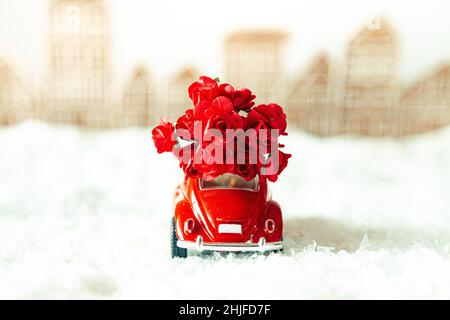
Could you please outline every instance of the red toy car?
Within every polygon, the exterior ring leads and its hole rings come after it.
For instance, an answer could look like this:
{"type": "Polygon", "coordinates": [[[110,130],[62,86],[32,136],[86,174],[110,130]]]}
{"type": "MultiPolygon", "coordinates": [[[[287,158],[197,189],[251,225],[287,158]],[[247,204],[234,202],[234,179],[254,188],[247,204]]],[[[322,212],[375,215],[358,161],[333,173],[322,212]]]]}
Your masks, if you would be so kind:
{"type": "Polygon", "coordinates": [[[271,200],[271,194],[268,190],[267,181],[264,177],[258,176],[249,182],[240,176],[227,173],[209,181],[203,179],[185,178],[184,182],[178,186],[175,195],[175,211],[171,229],[171,242],[172,258],[177,257],[185,258],[188,254],[188,248],[197,251],[254,252],[280,251],[283,249],[282,234],[283,227],[282,214],[280,207],[275,201],[271,200]]]}

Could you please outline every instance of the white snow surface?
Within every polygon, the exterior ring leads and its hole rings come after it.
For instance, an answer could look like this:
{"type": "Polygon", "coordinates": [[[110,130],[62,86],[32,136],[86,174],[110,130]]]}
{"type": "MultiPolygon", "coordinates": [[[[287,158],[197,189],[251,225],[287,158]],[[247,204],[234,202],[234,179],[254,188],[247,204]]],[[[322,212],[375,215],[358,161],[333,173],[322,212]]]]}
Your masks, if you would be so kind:
{"type": "Polygon", "coordinates": [[[257,255],[218,255],[171,260],[169,254],[169,221],[172,215],[173,186],[183,178],[177,162],[171,155],[156,155],[148,129],[127,129],[99,132],[27,121],[17,126],[0,129],[0,298],[13,299],[112,299],[165,299],[248,299],[445,298],[450,299],[450,129],[400,140],[341,137],[323,139],[300,133],[292,133],[283,140],[294,155],[287,169],[272,187],[274,198],[281,204],[284,214],[286,249],[283,254],[257,255]]]}

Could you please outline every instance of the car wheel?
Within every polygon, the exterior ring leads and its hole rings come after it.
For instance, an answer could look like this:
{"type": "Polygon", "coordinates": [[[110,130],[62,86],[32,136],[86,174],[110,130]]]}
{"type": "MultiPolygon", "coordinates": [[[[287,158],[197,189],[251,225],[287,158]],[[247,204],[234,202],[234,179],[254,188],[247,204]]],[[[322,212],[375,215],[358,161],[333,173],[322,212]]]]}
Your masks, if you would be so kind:
{"type": "Polygon", "coordinates": [[[284,239],[282,236],[281,240],[283,243],[283,248],[276,251],[279,253],[282,254],[284,253],[284,239]]]}
{"type": "Polygon", "coordinates": [[[187,249],[178,247],[177,244],[178,239],[176,233],[174,217],[172,219],[170,231],[171,235],[171,257],[174,258],[187,258],[187,249]]]}
{"type": "Polygon", "coordinates": [[[283,243],[283,248],[273,251],[276,253],[283,254],[284,252],[284,241],[283,236],[281,240],[283,243]]]}

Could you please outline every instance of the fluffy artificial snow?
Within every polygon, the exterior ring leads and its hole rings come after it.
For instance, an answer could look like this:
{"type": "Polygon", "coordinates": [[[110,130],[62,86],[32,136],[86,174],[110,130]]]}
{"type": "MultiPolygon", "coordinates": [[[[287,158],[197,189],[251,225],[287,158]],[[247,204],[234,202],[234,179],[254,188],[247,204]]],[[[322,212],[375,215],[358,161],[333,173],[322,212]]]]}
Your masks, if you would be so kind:
{"type": "Polygon", "coordinates": [[[293,133],[283,140],[294,156],[277,183],[272,185],[273,194],[284,210],[286,250],[283,254],[259,255],[214,255],[210,257],[193,256],[185,260],[171,260],[169,254],[169,222],[172,215],[173,186],[183,178],[177,162],[171,155],[157,155],[153,148],[148,130],[128,129],[100,132],[28,122],[17,126],[0,129],[0,298],[150,298],[223,299],[384,298],[450,298],[450,130],[400,140],[341,137],[322,139],[299,133],[293,133]]]}

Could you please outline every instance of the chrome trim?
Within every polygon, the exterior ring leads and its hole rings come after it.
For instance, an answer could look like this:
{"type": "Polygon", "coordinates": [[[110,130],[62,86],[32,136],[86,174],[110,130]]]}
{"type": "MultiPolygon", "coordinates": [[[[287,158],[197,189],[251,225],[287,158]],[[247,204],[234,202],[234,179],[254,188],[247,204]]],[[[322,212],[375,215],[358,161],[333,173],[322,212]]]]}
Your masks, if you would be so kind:
{"type": "MultiPolygon", "coordinates": [[[[201,251],[203,247],[203,238],[200,234],[198,237],[197,235],[195,246],[196,250],[201,251]]],[[[178,246],[178,243],[177,244],[178,246]]]]}
{"type": "Polygon", "coordinates": [[[266,241],[264,237],[261,237],[258,242],[258,247],[263,248],[266,246],[266,241]]]}
{"type": "Polygon", "coordinates": [[[181,248],[190,249],[194,249],[198,251],[213,251],[236,252],[265,252],[270,251],[279,250],[283,249],[283,241],[275,242],[271,242],[267,243],[263,236],[258,243],[204,243],[202,238],[199,235],[196,242],[179,240],[177,242],[177,246],[181,248]]]}

